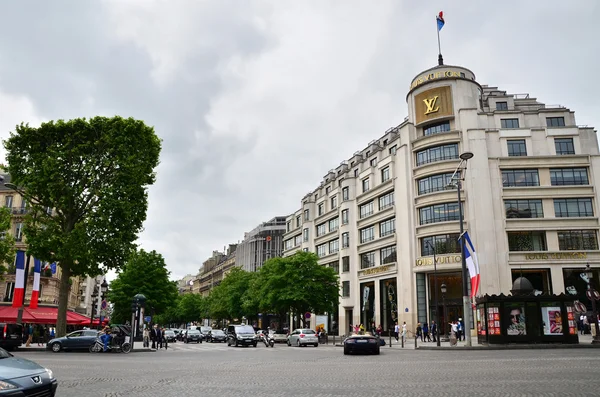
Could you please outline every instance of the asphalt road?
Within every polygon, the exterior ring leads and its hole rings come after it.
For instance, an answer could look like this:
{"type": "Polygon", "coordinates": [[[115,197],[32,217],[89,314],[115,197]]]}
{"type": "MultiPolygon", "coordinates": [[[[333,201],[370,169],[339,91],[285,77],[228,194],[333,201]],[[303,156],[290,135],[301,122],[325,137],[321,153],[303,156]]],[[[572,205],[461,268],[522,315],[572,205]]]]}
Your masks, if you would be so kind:
{"type": "Polygon", "coordinates": [[[482,351],[433,351],[403,350],[383,347],[381,356],[344,356],[341,348],[330,346],[296,348],[279,345],[269,349],[260,344],[257,348],[230,347],[220,344],[185,345],[178,343],[169,345],[169,350],[150,353],[113,354],[22,352],[16,354],[33,360],[53,370],[59,381],[58,397],[74,397],[201,396],[277,396],[304,397],[337,396],[502,396],[600,396],[600,349],[482,351]]]}

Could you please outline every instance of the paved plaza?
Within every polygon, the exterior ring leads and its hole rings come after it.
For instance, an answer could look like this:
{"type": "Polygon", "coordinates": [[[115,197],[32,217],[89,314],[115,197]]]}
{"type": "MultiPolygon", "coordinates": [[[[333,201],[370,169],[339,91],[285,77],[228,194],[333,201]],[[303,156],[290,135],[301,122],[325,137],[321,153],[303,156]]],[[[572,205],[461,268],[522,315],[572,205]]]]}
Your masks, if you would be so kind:
{"type": "Polygon", "coordinates": [[[257,348],[228,347],[224,344],[210,344],[188,345],[178,343],[169,345],[168,351],[115,354],[20,352],[15,354],[34,360],[53,370],[59,381],[59,397],[120,397],[155,396],[159,397],[199,395],[208,396],[282,396],[299,397],[338,396],[483,396],[597,396],[600,389],[600,349],[569,349],[494,351],[428,351],[383,347],[380,356],[344,356],[341,347],[326,346],[298,348],[279,345],[269,349],[260,344],[257,348]]]}

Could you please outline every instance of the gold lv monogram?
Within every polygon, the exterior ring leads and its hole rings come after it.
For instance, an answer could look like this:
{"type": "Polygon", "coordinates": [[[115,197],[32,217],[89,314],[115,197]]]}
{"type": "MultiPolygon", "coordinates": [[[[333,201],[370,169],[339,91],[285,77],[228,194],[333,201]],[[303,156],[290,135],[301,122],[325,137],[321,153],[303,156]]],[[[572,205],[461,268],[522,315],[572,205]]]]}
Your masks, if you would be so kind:
{"type": "Polygon", "coordinates": [[[423,102],[425,103],[426,107],[427,108],[425,113],[423,114],[427,115],[431,113],[434,113],[439,111],[439,106],[436,106],[438,96],[434,96],[433,98],[424,99],[423,102]]]}

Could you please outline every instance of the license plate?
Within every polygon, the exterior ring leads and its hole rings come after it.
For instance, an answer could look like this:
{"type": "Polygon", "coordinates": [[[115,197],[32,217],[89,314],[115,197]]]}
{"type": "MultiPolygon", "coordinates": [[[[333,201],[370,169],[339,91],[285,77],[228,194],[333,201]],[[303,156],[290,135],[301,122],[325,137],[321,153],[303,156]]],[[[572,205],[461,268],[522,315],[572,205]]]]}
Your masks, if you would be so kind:
{"type": "Polygon", "coordinates": [[[357,340],[357,343],[368,343],[368,340],[357,340]]]}
{"type": "Polygon", "coordinates": [[[16,335],[11,335],[11,339],[16,339],[19,337],[16,335]]]}

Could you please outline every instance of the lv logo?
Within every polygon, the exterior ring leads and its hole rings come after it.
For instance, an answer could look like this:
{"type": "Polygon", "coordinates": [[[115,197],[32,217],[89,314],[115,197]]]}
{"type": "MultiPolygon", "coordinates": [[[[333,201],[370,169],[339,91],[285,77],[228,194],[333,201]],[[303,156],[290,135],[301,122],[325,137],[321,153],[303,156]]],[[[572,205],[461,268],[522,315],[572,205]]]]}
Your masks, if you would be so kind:
{"type": "Polygon", "coordinates": [[[426,106],[426,111],[424,114],[426,115],[437,112],[440,110],[439,106],[436,106],[437,102],[438,96],[434,96],[433,98],[428,98],[423,100],[426,106]]]}

